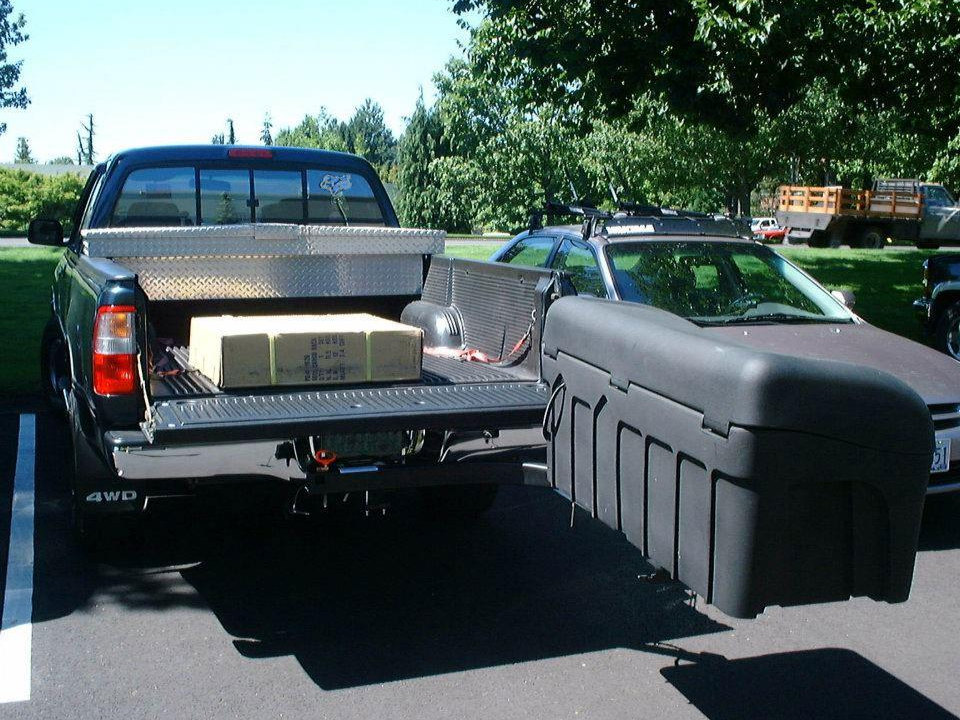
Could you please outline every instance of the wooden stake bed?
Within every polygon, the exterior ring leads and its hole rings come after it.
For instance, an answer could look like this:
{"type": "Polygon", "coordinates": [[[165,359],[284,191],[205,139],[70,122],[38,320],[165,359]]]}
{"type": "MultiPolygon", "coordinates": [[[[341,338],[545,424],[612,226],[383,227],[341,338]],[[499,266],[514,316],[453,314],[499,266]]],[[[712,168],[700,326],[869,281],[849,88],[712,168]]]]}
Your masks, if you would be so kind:
{"type": "Polygon", "coordinates": [[[922,218],[923,206],[923,198],[921,194],[906,190],[867,190],[861,191],[846,189],[836,186],[821,187],[811,186],[780,186],[779,191],[779,201],[778,208],[779,212],[823,214],[841,216],[911,219],[922,218]]]}

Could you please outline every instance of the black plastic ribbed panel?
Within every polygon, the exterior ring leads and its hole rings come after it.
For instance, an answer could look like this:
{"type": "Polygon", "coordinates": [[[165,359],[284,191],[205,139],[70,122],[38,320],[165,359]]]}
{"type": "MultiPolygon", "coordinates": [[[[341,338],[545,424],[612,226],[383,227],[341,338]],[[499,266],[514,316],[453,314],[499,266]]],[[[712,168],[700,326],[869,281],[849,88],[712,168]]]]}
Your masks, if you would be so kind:
{"type": "Polygon", "coordinates": [[[343,432],[350,431],[404,429],[480,429],[530,426],[540,423],[547,401],[547,389],[542,383],[514,382],[428,386],[413,386],[237,395],[224,394],[205,398],[162,400],[152,406],[152,422],[145,423],[144,429],[156,443],[171,442],[184,443],[296,437],[313,434],[332,426],[343,432]]]}

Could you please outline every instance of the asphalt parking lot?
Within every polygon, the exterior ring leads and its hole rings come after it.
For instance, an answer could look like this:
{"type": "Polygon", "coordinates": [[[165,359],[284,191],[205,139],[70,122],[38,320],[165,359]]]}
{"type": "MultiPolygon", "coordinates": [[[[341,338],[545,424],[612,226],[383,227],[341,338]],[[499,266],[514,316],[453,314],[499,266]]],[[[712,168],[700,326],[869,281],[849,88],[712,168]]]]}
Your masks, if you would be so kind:
{"type": "Polygon", "coordinates": [[[29,452],[18,447],[31,421],[9,412],[0,416],[0,593],[4,600],[0,664],[0,718],[88,718],[92,717],[317,718],[953,718],[960,710],[960,499],[940,497],[927,508],[912,598],[902,605],[885,605],[866,600],[801,608],[773,608],[754,621],[733,620],[695,600],[678,585],[646,579],[651,567],[620,536],[579,513],[571,529],[569,506],[546,490],[505,487],[488,517],[467,527],[424,517],[414,498],[399,498],[384,518],[353,517],[348,507],[323,518],[287,518],[267,496],[213,493],[194,506],[171,506],[149,518],[132,538],[87,556],[74,544],[69,530],[64,429],[51,416],[36,415],[35,472],[25,477],[29,452]],[[32,592],[32,619],[16,608],[32,592]],[[12,498],[19,451],[18,498],[12,498]]]}

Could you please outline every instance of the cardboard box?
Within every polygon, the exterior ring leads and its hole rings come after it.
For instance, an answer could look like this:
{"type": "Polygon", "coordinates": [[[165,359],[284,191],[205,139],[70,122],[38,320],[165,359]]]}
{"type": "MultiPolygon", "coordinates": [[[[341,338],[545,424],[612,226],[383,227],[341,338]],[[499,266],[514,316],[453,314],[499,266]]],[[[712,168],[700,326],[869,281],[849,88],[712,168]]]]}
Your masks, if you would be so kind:
{"type": "Polygon", "coordinates": [[[422,331],[418,328],[366,314],[335,315],[194,317],[191,321],[190,364],[223,388],[251,387],[269,385],[326,385],[417,380],[421,377],[422,331]]]}

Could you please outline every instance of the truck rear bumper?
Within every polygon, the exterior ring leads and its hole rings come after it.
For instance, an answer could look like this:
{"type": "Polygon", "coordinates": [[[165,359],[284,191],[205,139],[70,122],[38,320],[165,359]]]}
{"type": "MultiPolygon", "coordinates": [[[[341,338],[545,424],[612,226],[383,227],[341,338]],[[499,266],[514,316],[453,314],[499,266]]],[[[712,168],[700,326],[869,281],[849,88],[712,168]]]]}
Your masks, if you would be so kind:
{"type": "Polygon", "coordinates": [[[335,466],[325,473],[307,473],[294,458],[286,459],[280,449],[289,442],[284,439],[241,442],[170,445],[151,444],[143,433],[137,431],[107,432],[104,438],[114,470],[121,480],[162,489],[166,483],[172,488],[184,487],[184,481],[193,484],[270,479],[293,483],[318,482],[327,486],[327,492],[473,483],[522,484],[532,471],[525,464],[539,465],[545,461],[544,443],[539,427],[499,431],[495,434],[476,432],[452,434],[444,452],[445,462],[439,463],[413,456],[403,464],[378,464],[335,466]]]}

